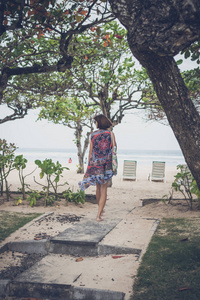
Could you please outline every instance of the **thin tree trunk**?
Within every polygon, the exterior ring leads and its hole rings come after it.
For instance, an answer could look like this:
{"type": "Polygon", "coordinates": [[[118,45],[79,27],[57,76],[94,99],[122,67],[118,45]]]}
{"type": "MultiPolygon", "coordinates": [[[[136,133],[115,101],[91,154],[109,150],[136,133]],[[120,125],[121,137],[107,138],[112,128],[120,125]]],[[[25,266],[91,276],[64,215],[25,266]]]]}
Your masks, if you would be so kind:
{"type": "Polygon", "coordinates": [[[77,173],[84,174],[84,166],[82,153],[78,153],[79,167],[77,171],[77,173]]]}
{"type": "Polygon", "coordinates": [[[91,132],[93,131],[93,127],[92,126],[90,131],[86,133],[86,136],[84,142],[83,151],[82,148],[81,139],[83,131],[81,126],[80,123],[77,122],[78,125],[77,126],[75,133],[76,141],[76,145],[78,150],[78,154],[79,168],[77,172],[81,174],[84,174],[84,159],[86,152],[88,148],[90,137],[91,132]]]}
{"type": "Polygon", "coordinates": [[[3,179],[2,168],[0,168],[0,194],[2,197],[3,193],[3,179]]]}
{"type": "Polygon", "coordinates": [[[78,157],[79,167],[77,171],[77,173],[83,174],[84,172],[84,168],[82,152],[81,142],[82,132],[83,130],[81,125],[80,122],[77,121],[77,125],[75,133],[76,140],[76,144],[78,152],[78,157]]]}

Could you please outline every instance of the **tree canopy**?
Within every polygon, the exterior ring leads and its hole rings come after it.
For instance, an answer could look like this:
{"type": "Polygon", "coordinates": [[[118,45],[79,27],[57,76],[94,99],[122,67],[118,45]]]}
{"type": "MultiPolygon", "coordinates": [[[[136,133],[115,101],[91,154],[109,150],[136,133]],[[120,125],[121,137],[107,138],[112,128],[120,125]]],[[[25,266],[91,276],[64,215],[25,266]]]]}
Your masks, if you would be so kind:
{"type": "Polygon", "coordinates": [[[0,105],[8,82],[15,76],[25,74],[45,73],[56,71],[62,72],[71,67],[72,62],[77,53],[76,46],[72,44],[72,39],[79,34],[81,34],[88,29],[99,24],[108,22],[114,18],[104,1],[99,0],[89,1],[91,0],[75,1],[56,1],[54,0],[50,2],[45,0],[41,1],[37,0],[9,0],[0,2],[0,55],[1,59],[0,64],[0,105]],[[35,41],[38,39],[41,40],[39,44],[35,41]]]}
{"type": "MultiPolygon", "coordinates": [[[[31,81],[34,86],[35,97],[41,98],[39,104],[42,109],[40,114],[40,118],[45,118],[55,123],[61,123],[75,129],[75,142],[78,149],[79,165],[82,166],[84,157],[90,134],[93,128],[90,117],[94,116],[94,112],[101,111],[116,125],[121,122],[126,112],[138,108],[142,109],[153,102],[149,99],[144,102],[141,96],[141,92],[145,85],[148,78],[145,70],[136,70],[134,67],[135,63],[126,40],[126,31],[114,21],[100,28],[96,28],[76,39],[79,46],[79,54],[74,60],[70,69],[62,73],[54,73],[47,75],[43,75],[39,74],[26,76],[32,79],[25,80],[26,85],[21,88],[21,82],[12,87],[22,93],[33,88],[29,86],[28,82],[31,81]],[[84,141],[83,152],[81,148],[81,139],[84,127],[88,129],[84,141]],[[98,39],[95,32],[98,31],[98,39]]],[[[29,94],[24,94],[24,97],[29,97],[29,94]]]]}

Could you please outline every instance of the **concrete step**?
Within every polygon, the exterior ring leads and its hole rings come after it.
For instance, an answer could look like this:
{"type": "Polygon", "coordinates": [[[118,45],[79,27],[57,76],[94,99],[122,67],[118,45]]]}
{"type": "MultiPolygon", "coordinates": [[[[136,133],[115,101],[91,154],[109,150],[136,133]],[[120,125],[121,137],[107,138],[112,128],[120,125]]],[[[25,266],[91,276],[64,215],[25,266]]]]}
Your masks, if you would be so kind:
{"type": "Polygon", "coordinates": [[[62,299],[109,300],[128,300],[131,293],[134,279],[136,275],[140,260],[148,245],[159,223],[157,219],[139,218],[134,216],[134,210],[121,219],[109,219],[102,222],[97,222],[94,220],[85,219],[69,228],[64,231],[50,240],[13,242],[7,245],[8,250],[31,253],[38,253],[47,254],[44,258],[29,269],[21,274],[14,281],[0,281],[0,296],[5,295],[11,297],[39,298],[44,300],[49,299],[62,299]],[[82,257],[77,262],[76,259],[82,257]]]}
{"type": "Polygon", "coordinates": [[[53,238],[49,240],[44,239],[37,241],[33,240],[12,242],[4,246],[4,251],[8,250],[31,254],[32,253],[48,254],[49,253],[74,255],[75,256],[92,256],[114,254],[136,254],[140,255],[142,251],[148,244],[159,222],[160,221],[154,219],[134,218],[130,212],[124,220],[116,219],[98,223],[91,220],[85,220],[82,222],[76,224],[71,228],[69,228],[53,238]]]}
{"type": "Polygon", "coordinates": [[[98,255],[98,245],[101,240],[122,220],[118,219],[111,220],[109,219],[102,222],[97,222],[94,220],[87,220],[87,219],[83,221],[76,224],[71,228],[69,228],[50,240],[50,244],[49,253],[56,253],[74,255],[78,256],[80,252],[86,256],[93,256],[98,255]]]}
{"type": "Polygon", "coordinates": [[[76,261],[77,258],[67,255],[49,254],[39,262],[16,278],[10,285],[10,291],[9,296],[40,298],[44,298],[53,299],[57,297],[56,299],[107,299],[112,300],[123,299],[128,290],[131,294],[132,286],[132,277],[136,274],[139,263],[137,255],[112,256],[84,257],[76,261]]]}

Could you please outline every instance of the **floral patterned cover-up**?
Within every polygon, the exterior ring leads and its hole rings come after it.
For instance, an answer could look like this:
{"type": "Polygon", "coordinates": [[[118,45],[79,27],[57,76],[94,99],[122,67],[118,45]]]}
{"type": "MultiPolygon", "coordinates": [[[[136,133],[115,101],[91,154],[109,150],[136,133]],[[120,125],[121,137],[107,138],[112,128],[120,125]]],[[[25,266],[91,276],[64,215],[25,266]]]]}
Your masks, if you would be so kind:
{"type": "Polygon", "coordinates": [[[96,130],[98,131],[94,131],[91,135],[92,149],[92,154],[89,160],[88,166],[85,174],[83,178],[83,181],[79,182],[80,190],[84,190],[90,186],[90,185],[103,184],[110,180],[114,174],[113,175],[112,164],[112,149],[111,136],[111,132],[107,130],[96,130]]]}

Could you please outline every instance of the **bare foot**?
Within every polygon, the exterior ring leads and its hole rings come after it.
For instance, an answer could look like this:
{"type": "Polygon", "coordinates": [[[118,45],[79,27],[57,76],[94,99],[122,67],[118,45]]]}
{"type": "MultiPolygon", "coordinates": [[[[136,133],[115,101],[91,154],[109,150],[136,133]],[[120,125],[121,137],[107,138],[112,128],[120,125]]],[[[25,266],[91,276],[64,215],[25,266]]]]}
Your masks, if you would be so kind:
{"type": "Polygon", "coordinates": [[[103,210],[100,215],[101,216],[103,216],[105,212],[105,210],[103,210]]]}
{"type": "Polygon", "coordinates": [[[98,217],[97,217],[96,221],[101,222],[99,221],[103,221],[103,219],[98,217]]]}

